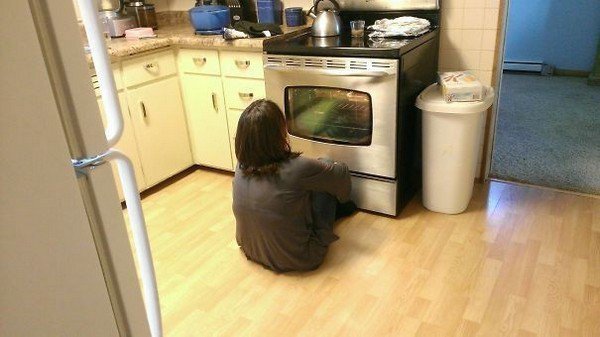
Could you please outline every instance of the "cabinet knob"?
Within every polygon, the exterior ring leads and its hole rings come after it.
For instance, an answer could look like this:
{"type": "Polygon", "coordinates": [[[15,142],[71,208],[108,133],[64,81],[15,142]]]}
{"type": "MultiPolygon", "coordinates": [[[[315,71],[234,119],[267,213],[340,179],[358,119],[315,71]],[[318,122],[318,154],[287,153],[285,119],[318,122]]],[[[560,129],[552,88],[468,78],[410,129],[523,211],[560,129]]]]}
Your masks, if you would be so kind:
{"type": "Polygon", "coordinates": [[[238,68],[243,69],[247,69],[250,65],[250,61],[248,60],[235,60],[235,63],[238,68]]]}
{"type": "Polygon", "coordinates": [[[201,57],[203,58],[198,57],[194,57],[193,60],[194,64],[198,66],[203,66],[205,65],[207,61],[206,57],[201,57]]]}
{"type": "Polygon", "coordinates": [[[249,101],[253,99],[254,95],[253,93],[240,93],[242,92],[238,93],[240,98],[241,99],[245,101],[249,101]]]}
{"type": "Polygon", "coordinates": [[[158,64],[154,62],[149,62],[151,63],[146,63],[144,66],[145,69],[151,71],[156,70],[158,68],[158,64]]]}

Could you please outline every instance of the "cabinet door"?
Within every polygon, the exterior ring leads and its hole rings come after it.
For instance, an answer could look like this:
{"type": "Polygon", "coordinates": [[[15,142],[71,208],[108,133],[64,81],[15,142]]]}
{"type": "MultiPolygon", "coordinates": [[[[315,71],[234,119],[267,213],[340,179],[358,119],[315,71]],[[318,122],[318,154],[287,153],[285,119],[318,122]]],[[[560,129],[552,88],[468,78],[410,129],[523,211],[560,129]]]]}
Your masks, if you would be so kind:
{"type": "Polygon", "coordinates": [[[128,91],[128,100],[136,137],[140,158],[147,184],[151,186],[189,167],[192,163],[186,123],[178,81],[177,77],[171,77],[128,91]]]}
{"type": "MultiPolygon", "coordinates": [[[[128,108],[126,97],[124,93],[119,93],[118,96],[123,116],[124,128],[122,136],[120,140],[114,147],[121,151],[129,157],[133,164],[137,184],[140,191],[145,189],[146,185],[139,157],[134,133],[128,108]]],[[[120,200],[124,200],[120,181],[118,173],[117,166],[114,162],[111,162],[120,200]]],[[[106,125],[106,121],[104,113],[104,109],[102,99],[98,97],[97,101],[100,108],[103,123],[106,125]]]]}
{"type": "Polygon", "coordinates": [[[190,130],[194,159],[197,164],[223,169],[232,170],[232,157],[230,151],[230,143],[223,90],[220,77],[212,76],[185,74],[182,79],[184,90],[184,95],[190,130]]]}

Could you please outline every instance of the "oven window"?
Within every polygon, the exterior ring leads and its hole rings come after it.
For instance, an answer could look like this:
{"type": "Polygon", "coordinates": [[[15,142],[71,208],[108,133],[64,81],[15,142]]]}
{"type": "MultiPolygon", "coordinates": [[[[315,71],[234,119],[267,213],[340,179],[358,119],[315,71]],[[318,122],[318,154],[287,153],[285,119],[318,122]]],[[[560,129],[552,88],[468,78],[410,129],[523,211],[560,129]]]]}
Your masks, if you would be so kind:
{"type": "Polygon", "coordinates": [[[306,86],[295,86],[285,88],[285,110],[288,132],[292,135],[303,138],[332,143],[356,145],[370,145],[372,140],[372,132],[373,122],[371,96],[363,92],[337,88],[306,86]]]}

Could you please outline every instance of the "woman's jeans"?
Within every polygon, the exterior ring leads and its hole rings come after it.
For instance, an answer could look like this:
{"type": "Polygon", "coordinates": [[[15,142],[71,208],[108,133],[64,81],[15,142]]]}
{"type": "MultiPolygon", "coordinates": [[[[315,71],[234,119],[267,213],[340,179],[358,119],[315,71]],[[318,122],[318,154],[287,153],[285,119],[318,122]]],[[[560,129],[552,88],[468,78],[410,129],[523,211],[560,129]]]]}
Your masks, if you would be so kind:
{"type": "Polygon", "coordinates": [[[324,245],[328,245],[339,238],[333,233],[333,227],[335,219],[337,200],[334,196],[324,192],[312,192],[311,196],[312,208],[313,224],[312,226],[317,236],[324,245]]]}

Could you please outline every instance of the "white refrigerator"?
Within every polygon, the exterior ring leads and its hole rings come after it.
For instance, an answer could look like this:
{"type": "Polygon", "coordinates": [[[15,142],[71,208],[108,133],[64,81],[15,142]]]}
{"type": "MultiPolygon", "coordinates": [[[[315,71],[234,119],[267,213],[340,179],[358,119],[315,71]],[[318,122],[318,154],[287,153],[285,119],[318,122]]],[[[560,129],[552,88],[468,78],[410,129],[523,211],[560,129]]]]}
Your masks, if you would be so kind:
{"type": "Polygon", "coordinates": [[[103,126],[90,79],[90,75],[72,0],[2,0],[0,4],[0,40],[0,336],[88,337],[137,336],[160,337],[162,333],[160,309],[151,253],[134,174],[128,158],[110,148],[118,141],[123,126],[110,64],[97,18],[95,0],[78,0],[82,18],[85,24],[107,114],[107,129],[103,126]],[[111,160],[117,161],[127,206],[134,245],[130,244],[110,165],[111,160]],[[139,270],[135,267],[134,254],[137,258],[139,270]]]}

